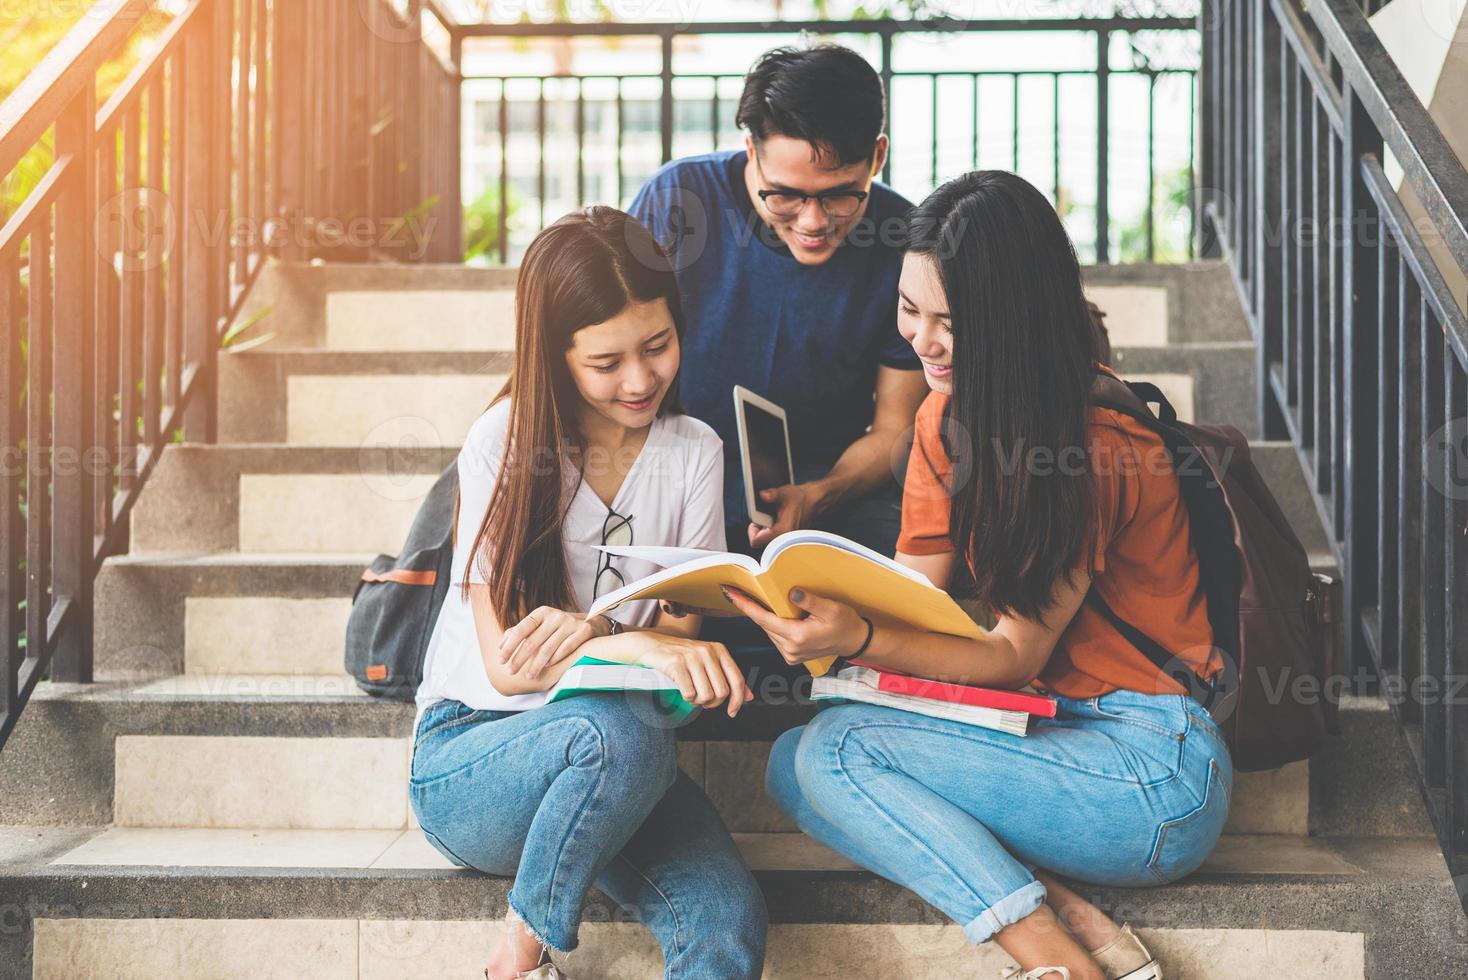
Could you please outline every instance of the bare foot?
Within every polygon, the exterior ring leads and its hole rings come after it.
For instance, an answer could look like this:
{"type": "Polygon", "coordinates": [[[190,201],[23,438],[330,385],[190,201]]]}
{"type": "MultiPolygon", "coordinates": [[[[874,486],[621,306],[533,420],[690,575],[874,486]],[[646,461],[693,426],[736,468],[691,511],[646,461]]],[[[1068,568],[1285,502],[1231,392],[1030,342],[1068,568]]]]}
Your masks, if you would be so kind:
{"type": "Polygon", "coordinates": [[[1061,924],[1048,904],[1043,904],[1024,919],[1007,926],[994,935],[994,939],[1018,963],[1022,970],[1031,970],[1040,967],[1064,967],[1070,970],[1071,980],[1105,980],[1104,973],[1093,958],[1061,924]]]}
{"type": "Polygon", "coordinates": [[[1037,870],[1034,876],[1046,886],[1046,904],[1052,909],[1059,920],[1088,951],[1099,949],[1117,937],[1121,933],[1118,924],[1099,908],[1046,871],[1037,870]]]}

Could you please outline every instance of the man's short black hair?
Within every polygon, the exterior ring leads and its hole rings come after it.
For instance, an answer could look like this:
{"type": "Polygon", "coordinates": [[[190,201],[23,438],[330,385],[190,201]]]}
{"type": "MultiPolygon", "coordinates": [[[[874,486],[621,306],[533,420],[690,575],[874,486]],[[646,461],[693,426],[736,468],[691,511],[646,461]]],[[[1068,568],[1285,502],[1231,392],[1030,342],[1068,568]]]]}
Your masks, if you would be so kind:
{"type": "Polygon", "coordinates": [[[763,54],[746,76],[735,124],[748,128],[756,143],[774,134],[809,142],[820,151],[833,153],[840,167],[871,158],[884,124],[884,95],[880,76],[862,56],[841,45],[827,43],[806,48],[780,47],[763,54]]]}

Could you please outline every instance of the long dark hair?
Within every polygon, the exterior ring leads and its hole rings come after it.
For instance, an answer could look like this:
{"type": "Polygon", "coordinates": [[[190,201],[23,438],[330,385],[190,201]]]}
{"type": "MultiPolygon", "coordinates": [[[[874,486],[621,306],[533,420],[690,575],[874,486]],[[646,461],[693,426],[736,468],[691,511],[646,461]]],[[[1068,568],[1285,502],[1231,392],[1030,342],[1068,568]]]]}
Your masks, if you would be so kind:
{"type": "Polygon", "coordinates": [[[934,260],[945,291],[952,328],[953,393],[944,420],[944,439],[957,479],[970,475],[953,489],[950,534],[957,550],[967,561],[979,595],[998,612],[1039,620],[1054,601],[1056,582],[1095,557],[1095,494],[1089,467],[1063,464],[1085,450],[1094,354],[1094,332],[1073,247],[1052,205],[1036,188],[1012,173],[992,170],[969,173],[943,184],[911,213],[907,248],[934,260]]]}
{"type": "MultiPolygon", "coordinates": [[[[681,344],[684,324],[675,278],[666,255],[643,225],[622,211],[606,206],[595,206],[564,216],[541,231],[526,249],[515,284],[515,361],[507,381],[490,405],[509,397],[511,404],[505,452],[492,497],[471,548],[469,562],[480,562],[490,589],[495,615],[503,627],[512,626],[540,604],[568,608],[574,595],[565,561],[562,534],[566,505],[563,454],[568,447],[585,447],[575,413],[581,397],[564,359],[577,331],[613,318],[633,303],[666,300],[681,344]],[[493,561],[485,544],[493,542],[493,561]]],[[[676,377],[659,407],[658,415],[682,413],[676,377]]],[[[468,575],[461,594],[468,599],[468,575]]]]}

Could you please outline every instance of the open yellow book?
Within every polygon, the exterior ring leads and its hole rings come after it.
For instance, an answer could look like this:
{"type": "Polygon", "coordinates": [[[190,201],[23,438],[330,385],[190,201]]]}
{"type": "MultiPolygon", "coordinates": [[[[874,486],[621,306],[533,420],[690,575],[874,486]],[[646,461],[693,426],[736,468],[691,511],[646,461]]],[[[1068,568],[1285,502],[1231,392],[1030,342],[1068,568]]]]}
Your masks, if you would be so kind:
{"type": "MultiPolygon", "coordinates": [[[[751,594],[782,618],[797,618],[802,612],[787,600],[790,590],[797,588],[850,605],[877,625],[896,626],[977,638],[981,629],[946,592],[933,586],[925,576],[838,534],[812,530],[798,530],[779,535],[770,542],[759,560],[742,554],[666,547],[602,546],[598,550],[663,566],[662,570],[600,597],[593,604],[588,615],[604,613],[629,600],[661,599],[699,608],[736,610],[719,589],[730,585],[751,594]]],[[[806,662],[806,667],[815,676],[826,674],[835,658],[806,662]]]]}

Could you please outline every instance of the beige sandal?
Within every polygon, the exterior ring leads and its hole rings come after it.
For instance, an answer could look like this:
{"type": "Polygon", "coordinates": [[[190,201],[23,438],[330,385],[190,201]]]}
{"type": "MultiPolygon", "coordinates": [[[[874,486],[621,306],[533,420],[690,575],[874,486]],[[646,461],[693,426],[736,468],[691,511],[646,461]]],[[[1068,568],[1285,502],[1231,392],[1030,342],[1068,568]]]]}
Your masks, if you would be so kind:
{"type": "Polygon", "coordinates": [[[1130,923],[1125,923],[1115,938],[1098,949],[1089,951],[1091,955],[1102,968],[1108,980],[1162,980],[1163,974],[1155,958],[1135,934],[1130,923]]]}

